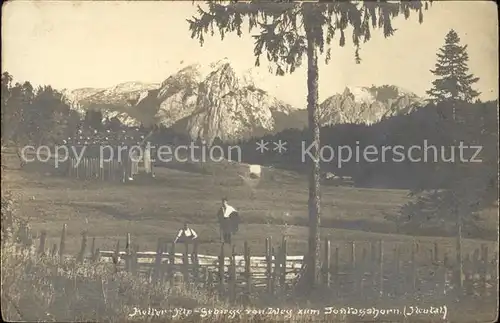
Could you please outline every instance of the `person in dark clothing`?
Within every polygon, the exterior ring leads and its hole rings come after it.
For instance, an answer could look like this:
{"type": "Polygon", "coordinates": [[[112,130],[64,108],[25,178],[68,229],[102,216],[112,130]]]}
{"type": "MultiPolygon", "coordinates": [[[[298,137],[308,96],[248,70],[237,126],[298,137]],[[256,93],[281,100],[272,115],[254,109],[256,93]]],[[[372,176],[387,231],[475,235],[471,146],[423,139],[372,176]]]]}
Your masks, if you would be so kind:
{"type": "Polygon", "coordinates": [[[238,232],[239,220],[239,215],[235,208],[229,205],[227,199],[223,197],[222,201],[222,205],[218,213],[218,218],[220,226],[221,240],[225,243],[231,243],[231,238],[232,234],[238,232]]]}

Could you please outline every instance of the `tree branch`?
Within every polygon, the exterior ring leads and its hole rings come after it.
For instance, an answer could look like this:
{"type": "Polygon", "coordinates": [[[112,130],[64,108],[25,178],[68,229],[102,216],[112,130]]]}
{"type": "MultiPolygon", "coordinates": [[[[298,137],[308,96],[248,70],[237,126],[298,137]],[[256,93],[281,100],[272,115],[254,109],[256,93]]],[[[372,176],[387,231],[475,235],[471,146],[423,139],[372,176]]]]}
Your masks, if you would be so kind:
{"type": "Polygon", "coordinates": [[[373,29],[378,28],[382,29],[385,37],[393,35],[396,30],[392,27],[391,20],[402,12],[407,20],[410,16],[410,11],[417,11],[421,15],[422,1],[402,1],[398,3],[383,1],[344,2],[334,1],[302,2],[289,0],[272,2],[266,1],[252,1],[243,3],[232,1],[228,4],[221,1],[208,1],[206,5],[209,9],[205,10],[199,5],[197,9],[198,15],[188,20],[191,37],[198,40],[203,47],[206,34],[210,31],[210,35],[215,35],[215,27],[223,40],[227,33],[236,32],[237,36],[242,36],[242,27],[244,20],[249,24],[248,32],[260,27],[260,33],[254,35],[255,41],[254,53],[256,57],[255,65],[260,66],[260,56],[266,51],[268,60],[275,65],[277,74],[293,73],[300,64],[307,47],[304,35],[303,22],[309,15],[314,30],[311,34],[314,39],[313,43],[318,47],[320,54],[324,54],[325,44],[327,48],[325,62],[329,62],[331,55],[329,46],[335,35],[336,31],[340,31],[339,47],[345,46],[345,31],[349,26],[353,26],[352,40],[355,47],[355,59],[358,64],[361,60],[359,54],[361,39],[365,42],[371,38],[371,34],[369,21],[371,20],[373,29]]]}

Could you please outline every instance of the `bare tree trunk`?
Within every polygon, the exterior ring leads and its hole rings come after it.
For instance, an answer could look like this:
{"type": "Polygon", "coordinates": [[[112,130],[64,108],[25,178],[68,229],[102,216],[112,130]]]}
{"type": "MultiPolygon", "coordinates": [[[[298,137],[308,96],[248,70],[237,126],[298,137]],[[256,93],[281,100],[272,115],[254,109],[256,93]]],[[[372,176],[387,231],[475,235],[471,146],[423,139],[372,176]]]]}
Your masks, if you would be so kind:
{"type": "MultiPolygon", "coordinates": [[[[456,270],[457,284],[458,292],[461,293],[463,288],[464,278],[463,266],[462,247],[462,233],[463,227],[462,214],[460,210],[455,203],[454,208],[455,214],[457,218],[457,226],[456,249],[456,270]]],[[[457,201],[454,202],[457,203],[457,201]]]]}
{"type": "Polygon", "coordinates": [[[307,49],[308,65],[308,75],[307,79],[308,91],[307,104],[308,114],[308,125],[310,132],[310,139],[314,144],[311,153],[314,159],[311,164],[309,182],[309,198],[308,202],[309,218],[308,263],[307,261],[306,278],[312,289],[317,285],[318,270],[320,266],[319,262],[320,250],[320,194],[320,133],[318,103],[318,59],[317,48],[313,37],[313,32],[312,17],[305,20],[305,26],[308,43],[307,49]]]}
{"type": "MultiPolygon", "coordinates": [[[[461,293],[463,288],[464,273],[463,272],[462,240],[463,220],[461,207],[459,199],[454,192],[452,192],[453,208],[454,214],[457,222],[456,223],[457,232],[456,241],[456,272],[457,284],[458,292],[461,293]]],[[[452,101],[452,120],[453,150],[456,146],[456,139],[458,134],[457,127],[456,107],[456,103],[452,101]]],[[[454,162],[457,163],[457,161],[454,162]]]]}

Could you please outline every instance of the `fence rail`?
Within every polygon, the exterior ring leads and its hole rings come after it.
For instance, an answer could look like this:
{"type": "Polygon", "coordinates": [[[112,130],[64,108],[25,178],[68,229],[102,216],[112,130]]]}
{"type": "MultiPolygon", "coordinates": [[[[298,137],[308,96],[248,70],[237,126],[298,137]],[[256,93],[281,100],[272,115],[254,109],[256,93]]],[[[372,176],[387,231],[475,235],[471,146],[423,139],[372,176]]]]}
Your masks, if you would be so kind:
{"type": "MultiPolygon", "coordinates": [[[[355,296],[360,297],[392,297],[414,293],[430,296],[442,295],[452,292],[462,295],[476,295],[488,296],[496,294],[498,271],[498,252],[491,252],[486,244],[482,244],[470,254],[466,254],[462,265],[465,277],[462,289],[458,288],[457,266],[447,252],[442,252],[436,242],[430,250],[421,247],[415,242],[410,244],[400,243],[391,248],[386,247],[384,241],[371,242],[369,248],[361,243],[351,242],[346,245],[349,255],[348,260],[340,259],[340,247],[331,248],[331,240],[324,240],[321,273],[322,286],[331,291],[333,297],[355,296]]],[[[204,255],[198,253],[199,244],[167,244],[158,238],[157,251],[139,251],[139,247],[132,243],[130,233],[125,238],[125,243],[118,241],[114,251],[102,251],[96,247],[96,238],[92,239],[88,256],[88,233],[83,231],[81,248],[76,258],[79,262],[88,261],[113,263],[117,270],[124,270],[146,278],[155,283],[183,284],[189,287],[203,288],[234,301],[255,292],[263,292],[275,295],[286,293],[302,282],[301,278],[304,267],[304,255],[287,255],[287,240],[284,236],[278,244],[274,245],[271,237],[266,239],[265,256],[252,256],[248,242],[243,244],[243,255],[236,254],[236,245],[221,245],[219,255],[204,255]]],[[[36,252],[64,258],[67,226],[63,225],[59,246],[55,243],[50,252],[46,245],[46,231],[39,235],[40,244],[36,252]]],[[[27,228],[21,238],[28,245],[34,246],[34,239],[27,228]]]]}
{"type": "Polygon", "coordinates": [[[61,167],[65,176],[78,179],[109,181],[117,181],[126,182],[140,173],[144,173],[150,176],[154,176],[152,163],[149,161],[147,164],[144,160],[138,161],[133,161],[129,160],[126,162],[120,161],[116,159],[106,160],[95,157],[84,157],[80,159],[70,158],[64,162],[64,167],[61,167]]]}

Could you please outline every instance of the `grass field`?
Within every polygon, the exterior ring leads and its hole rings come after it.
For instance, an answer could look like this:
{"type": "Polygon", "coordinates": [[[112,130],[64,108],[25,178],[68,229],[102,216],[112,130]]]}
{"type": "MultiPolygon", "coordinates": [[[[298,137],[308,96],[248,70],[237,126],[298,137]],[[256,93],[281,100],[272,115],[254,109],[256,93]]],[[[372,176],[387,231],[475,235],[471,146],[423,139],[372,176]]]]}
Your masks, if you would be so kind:
{"type": "MultiPolygon", "coordinates": [[[[152,181],[139,180],[130,184],[77,180],[56,175],[51,164],[28,163],[21,171],[15,154],[5,153],[3,157],[7,168],[6,184],[13,190],[23,190],[20,205],[21,214],[29,220],[34,231],[47,230],[49,244],[58,243],[63,222],[68,224],[67,251],[72,254],[78,252],[82,230],[87,229],[90,237],[96,237],[96,246],[103,250],[113,250],[117,239],[124,240],[126,233],[130,231],[134,243],[138,244],[141,250],[155,250],[158,238],[172,239],[184,221],[188,221],[201,237],[200,253],[216,254],[220,248],[218,227],[216,216],[221,197],[227,196],[230,204],[240,211],[243,223],[234,239],[238,249],[243,248],[243,241],[248,241],[254,255],[264,255],[264,239],[269,236],[277,243],[284,233],[289,237],[289,254],[303,254],[307,249],[307,179],[301,175],[270,168],[263,169],[262,177],[253,189],[238,176],[247,169],[245,165],[233,163],[174,165],[156,168],[156,178],[152,181]]],[[[387,243],[411,241],[414,237],[410,235],[398,234],[395,224],[385,218],[397,213],[401,205],[407,201],[407,191],[401,190],[352,188],[348,187],[322,186],[322,238],[329,237],[333,247],[348,241],[365,242],[382,239],[387,243]]],[[[418,236],[417,240],[423,242],[438,241],[443,248],[453,248],[455,240],[451,237],[418,236]]],[[[476,248],[481,241],[465,239],[464,244],[465,249],[476,248]]],[[[496,212],[491,209],[488,226],[498,226],[496,212]]],[[[498,250],[496,243],[491,242],[491,250],[498,250]]]]}

